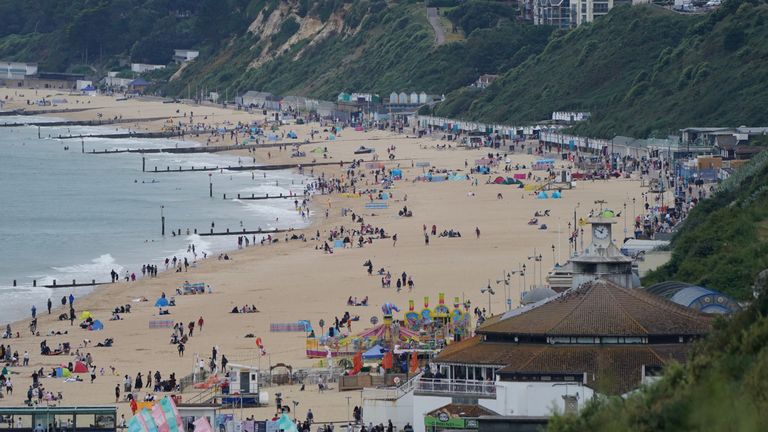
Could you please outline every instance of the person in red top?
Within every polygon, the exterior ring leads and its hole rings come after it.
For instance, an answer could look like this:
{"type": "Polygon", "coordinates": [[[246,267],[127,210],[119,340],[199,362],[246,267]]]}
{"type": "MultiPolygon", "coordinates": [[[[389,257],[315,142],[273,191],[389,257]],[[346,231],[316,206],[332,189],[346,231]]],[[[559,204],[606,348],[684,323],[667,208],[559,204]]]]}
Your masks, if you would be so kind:
{"type": "Polygon", "coordinates": [[[202,332],[204,321],[203,317],[201,316],[200,316],[197,322],[198,326],[198,331],[201,332],[202,332]]]}
{"type": "Polygon", "coordinates": [[[130,402],[130,408],[131,410],[133,415],[135,415],[138,410],[138,406],[136,400],[132,398],[130,402]]]}

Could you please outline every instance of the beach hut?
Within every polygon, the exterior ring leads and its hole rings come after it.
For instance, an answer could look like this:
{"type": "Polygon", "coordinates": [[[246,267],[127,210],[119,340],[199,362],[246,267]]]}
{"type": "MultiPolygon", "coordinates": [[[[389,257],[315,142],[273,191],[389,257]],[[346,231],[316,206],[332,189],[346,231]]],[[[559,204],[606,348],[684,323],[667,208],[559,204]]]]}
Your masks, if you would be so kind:
{"type": "Polygon", "coordinates": [[[396,101],[400,104],[407,104],[408,102],[408,96],[405,92],[401,92],[398,96],[398,101],[396,101]]]}
{"type": "Polygon", "coordinates": [[[161,297],[157,299],[155,303],[155,307],[167,307],[169,304],[168,299],[165,297],[161,297]]]}
{"type": "Polygon", "coordinates": [[[392,92],[389,97],[389,103],[392,104],[396,104],[398,101],[398,93],[396,92],[392,92]]]}

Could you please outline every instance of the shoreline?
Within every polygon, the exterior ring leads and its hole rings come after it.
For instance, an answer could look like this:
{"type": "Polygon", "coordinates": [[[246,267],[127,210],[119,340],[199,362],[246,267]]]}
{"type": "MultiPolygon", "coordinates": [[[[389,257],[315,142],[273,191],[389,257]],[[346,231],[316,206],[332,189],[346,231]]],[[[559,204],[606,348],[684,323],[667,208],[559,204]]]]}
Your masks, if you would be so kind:
{"type": "MultiPolygon", "coordinates": [[[[390,302],[407,311],[408,299],[421,306],[427,296],[431,308],[438,303],[438,293],[445,293],[446,302],[472,300],[472,307],[489,308],[492,314],[506,309],[505,297],[517,305],[523,289],[542,282],[547,269],[570,256],[567,226],[578,203],[579,216],[585,216],[595,199],[605,199],[615,208],[631,197],[642,199],[639,180],[580,181],[576,189],[564,191],[562,200],[535,200],[529,191],[511,186],[486,184],[491,177],[512,173],[472,175],[478,182],[476,186],[468,181],[423,182],[414,180],[426,170],[414,164],[429,162],[431,168],[467,173],[469,162],[484,157],[491,149],[445,149],[436,145],[448,144],[432,137],[414,138],[383,131],[355,131],[347,128],[336,141],[326,140],[328,162],[351,161],[358,146],[373,147],[386,168],[395,168],[399,164],[385,159],[390,150],[399,158],[404,179],[393,184],[387,208],[370,209],[365,206],[375,195],[316,194],[310,202],[310,225],[301,231],[308,241],[291,241],[233,251],[229,261],[204,260],[187,273],[165,273],[156,278],[107,286],[75,302],[78,311],[89,310],[106,324],[102,332],[85,332],[44,315],[39,321],[40,330],[70,330],[70,335],[31,337],[25,328],[28,319],[16,324],[23,337],[9,342],[32,353],[31,367],[48,367],[57,360],[40,357],[35,350],[41,339],[47,339],[49,346],[65,340],[77,347],[85,337],[95,342],[107,336],[116,339],[114,348],[80,348],[94,351],[94,363],[108,371],[93,384],[68,384],[49,379],[45,381],[47,388],[65,391],[65,404],[114,402],[113,390],[125,374],[161,370],[164,376],[173,371],[180,377],[194,369],[194,354],[207,358],[213,345],[233,363],[272,365],[283,362],[297,368],[317,367],[321,362],[305,357],[305,333],[270,333],[270,324],[308,320],[315,326],[320,319],[330,322],[346,310],[361,319],[353,324],[352,333],[370,327],[370,317],[381,318],[380,305],[390,302]],[[149,329],[147,322],[161,318],[149,304],[131,302],[140,295],[152,300],[164,292],[171,294],[186,280],[211,284],[212,295],[177,296],[170,319],[183,323],[205,317],[205,329],[190,339],[185,357],[181,358],[167,339],[169,331],[149,329]],[[322,239],[341,227],[361,227],[349,221],[352,213],[365,219],[363,223],[399,236],[396,246],[391,239],[377,239],[361,248],[337,248],[329,255],[316,248],[323,243],[310,239],[319,233],[322,239]],[[416,281],[413,291],[382,288],[378,277],[367,275],[362,265],[367,259],[396,275],[406,271],[416,281]],[[529,267],[524,278],[515,274],[507,290],[500,284],[494,297],[479,291],[506,271],[516,270],[525,263],[529,267]],[[435,237],[425,246],[421,228],[434,225],[441,231],[453,229],[465,234],[459,238],[435,237]],[[548,230],[540,230],[526,223],[534,212],[543,209],[552,209],[548,230]],[[108,311],[121,303],[136,306],[120,321],[108,321],[108,311]],[[252,314],[230,314],[231,308],[254,304],[261,312],[252,314]],[[369,297],[369,307],[346,306],[347,297],[369,297]],[[266,354],[260,357],[249,334],[262,338],[266,354]],[[413,217],[398,217],[398,210],[407,205],[413,217]],[[537,251],[543,257],[539,262],[526,259],[537,251]],[[118,370],[115,377],[108,373],[110,364],[118,370]],[[478,226],[483,235],[474,236],[478,226]]],[[[295,385],[264,388],[271,394],[280,390],[285,400],[301,401],[299,417],[311,407],[318,421],[343,420],[347,408],[345,396],[357,393],[301,391],[295,385]]],[[[112,108],[116,114],[182,110],[206,113],[222,122],[264,118],[261,114],[248,116],[236,110],[230,115],[217,108],[138,102],[112,108]]],[[[306,158],[291,158],[290,145],[286,151],[273,148],[233,151],[233,156],[255,158],[266,165],[323,159],[320,153],[307,152],[306,158]]],[[[346,178],[349,165],[334,164],[304,170],[314,178],[346,178]]],[[[381,189],[365,163],[355,171],[359,191],[381,189]]],[[[283,126],[280,131],[297,130],[301,142],[310,128],[324,129],[316,124],[283,126]]],[[[529,166],[536,156],[511,152],[511,162],[529,166]]],[[[266,418],[274,410],[272,406],[245,410],[246,414],[266,418]]],[[[119,412],[126,413],[127,403],[118,403],[119,412]]]]}

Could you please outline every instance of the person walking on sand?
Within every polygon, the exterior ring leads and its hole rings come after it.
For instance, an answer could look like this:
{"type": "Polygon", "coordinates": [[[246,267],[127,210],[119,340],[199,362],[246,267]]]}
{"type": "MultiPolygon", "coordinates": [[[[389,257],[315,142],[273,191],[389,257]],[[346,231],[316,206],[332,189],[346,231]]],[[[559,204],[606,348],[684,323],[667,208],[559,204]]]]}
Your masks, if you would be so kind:
{"type": "Polygon", "coordinates": [[[31,314],[33,321],[36,317],[36,312],[37,310],[35,306],[33,305],[31,309],[31,314]]]}
{"type": "Polygon", "coordinates": [[[120,387],[118,383],[115,388],[115,403],[117,403],[119,402],[120,394],[120,387]]]}
{"type": "Polygon", "coordinates": [[[479,227],[476,227],[475,230],[476,234],[476,238],[478,238],[479,240],[480,235],[480,231],[479,227]]]}
{"type": "Polygon", "coordinates": [[[51,312],[52,306],[52,301],[50,297],[47,302],[47,307],[48,313],[50,316],[51,312]]]}
{"type": "Polygon", "coordinates": [[[183,357],[185,348],[183,343],[179,343],[178,345],[178,349],[179,357],[183,357]]]}
{"type": "Polygon", "coordinates": [[[203,317],[201,316],[200,316],[197,322],[198,329],[199,333],[201,333],[203,329],[204,321],[203,317]]]}
{"type": "Polygon", "coordinates": [[[397,234],[395,234],[392,236],[393,242],[393,247],[395,247],[397,242],[397,234]]]}

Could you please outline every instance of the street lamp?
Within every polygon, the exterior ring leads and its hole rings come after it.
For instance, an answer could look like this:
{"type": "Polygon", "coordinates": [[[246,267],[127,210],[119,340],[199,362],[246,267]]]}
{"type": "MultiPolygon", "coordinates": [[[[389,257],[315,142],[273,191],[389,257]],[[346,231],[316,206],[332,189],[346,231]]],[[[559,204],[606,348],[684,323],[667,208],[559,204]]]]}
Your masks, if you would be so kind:
{"type": "Polygon", "coordinates": [[[293,402],[292,400],[293,408],[294,422],[296,422],[297,417],[297,413],[296,408],[299,403],[298,401],[294,400],[293,402]]]}
{"type": "Polygon", "coordinates": [[[492,315],[491,308],[491,296],[496,294],[495,293],[490,284],[490,279],[486,288],[481,289],[481,293],[483,293],[483,294],[487,292],[489,296],[488,300],[489,304],[488,311],[489,316],[492,315]]]}
{"type": "Polygon", "coordinates": [[[626,216],[627,204],[625,201],[623,204],[624,228],[624,237],[626,240],[627,236],[627,218],[626,216]]]}
{"type": "Polygon", "coordinates": [[[521,275],[523,278],[523,290],[521,291],[525,291],[527,290],[526,277],[526,264],[523,264],[522,267],[521,275]]]}
{"type": "Polygon", "coordinates": [[[556,258],[555,254],[556,248],[554,244],[551,247],[553,255],[553,266],[558,264],[556,258]]]}

